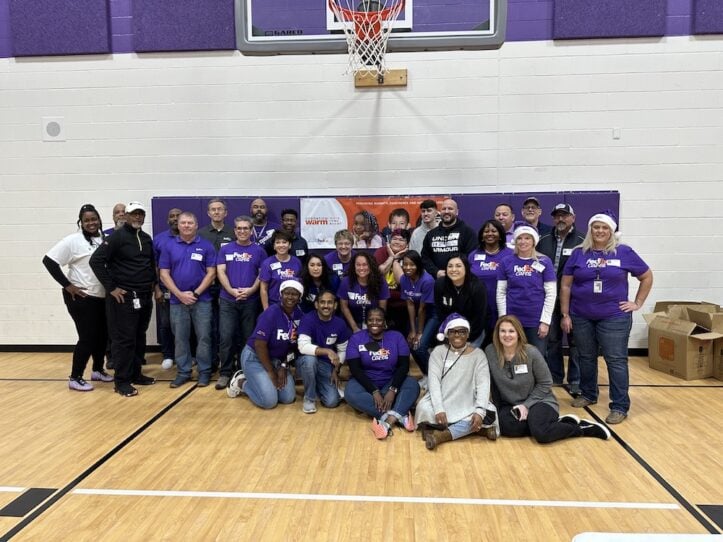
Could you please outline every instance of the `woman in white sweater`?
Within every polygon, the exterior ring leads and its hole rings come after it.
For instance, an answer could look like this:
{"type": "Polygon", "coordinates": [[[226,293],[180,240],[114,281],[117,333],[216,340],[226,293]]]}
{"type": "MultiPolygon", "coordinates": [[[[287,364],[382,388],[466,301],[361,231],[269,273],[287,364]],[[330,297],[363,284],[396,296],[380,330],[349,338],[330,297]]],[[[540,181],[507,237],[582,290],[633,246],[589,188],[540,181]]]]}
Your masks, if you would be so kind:
{"type": "Polygon", "coordinates": [[[432,450],[441,443],[458,439],[473,433],[479,433],[494,441],[499,433],[494,405],[489,402],[490,388],[490,377],[487,360],[484,352],[468,343],[470,327],[469,321],[457,313],[453,313],[446,318],[440,327],[439,341],[447,339],[445,343],[435,348],[430,356],[428,380],[429,392],[418,403],[416,411],[416,421],[422,433],[427,449],[432,450]]]}

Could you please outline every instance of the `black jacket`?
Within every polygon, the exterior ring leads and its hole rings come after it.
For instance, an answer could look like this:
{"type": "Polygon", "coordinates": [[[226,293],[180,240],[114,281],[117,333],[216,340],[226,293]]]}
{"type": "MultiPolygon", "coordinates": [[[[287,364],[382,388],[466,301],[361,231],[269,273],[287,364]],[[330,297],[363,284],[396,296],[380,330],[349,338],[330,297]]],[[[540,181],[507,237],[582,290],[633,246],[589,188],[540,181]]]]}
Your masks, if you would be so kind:
{"type": "Polygon", "coordinates": [[[485,284],[474,276],[470,275],[463,286],[458,291],[448,277],[441,277],[435,280],[434,292],[435,306],[440,323],[453,312],[457,312],[466,318],[470,323],[470,330],[469,339],[474,340],[485,330],[487,315],[487,296],[485,284]]]}
{"type": "MultiPolygon", "coordinates": [[[[573,248],[581,244],[584,240],[584,234],[579,233],[574,224],[563,243],[563,250],[560,257],[559,266],[557,270],[558,291],[565,264],[569,257],[573,248]]],[[[537,251],[549,257],[554,264],[557,241],[554,229],[552,233],[542,236],[536,247],[537,251]]]]}
{"type": "Polygon", "coordinates": [[[98,279],[109,293],[117,287],[130,291],[145,293],[151,292],[156,281],[155,258],[151,237],[141,230],[137,230],[128,224],[125,225],[106,238],[104,242],[92,255],[89,264],[98,279]]]}

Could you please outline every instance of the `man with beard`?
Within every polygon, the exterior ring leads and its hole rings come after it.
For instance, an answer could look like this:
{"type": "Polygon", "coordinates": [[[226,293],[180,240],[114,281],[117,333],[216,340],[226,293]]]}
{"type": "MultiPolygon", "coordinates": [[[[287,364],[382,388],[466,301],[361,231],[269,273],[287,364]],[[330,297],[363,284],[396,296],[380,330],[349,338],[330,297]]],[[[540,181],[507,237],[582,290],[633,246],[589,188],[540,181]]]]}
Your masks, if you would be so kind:
{"type": "Polygon", "coordinates": [[[279,225],[268,221],[267,217],[268,211],[266,203],[263,199],[258,198],[252,201],[250,209],[250,214],[253,220],[252,242],[264,247],[267,242],[270,241],[271,237],[276,229],[279,229],[279,225]]]}
{"type": "MultiPolygon", "coordinates": [[[[165,286],[160,282],[156,285],[155,296],[158,331],[158,339],[163,357],[162,368],[166,370],[172,368],[174,357],[174,339],[170,322],[170,294],[165,286]]],[[[153,245],[156,258],[156,268],[158,272],[158,262],[164,246],[168,240],[178,235],[178,218],[182,211],[176,207],[169,210],[167,217],[167,222],[169,229],[155,235],[153,239],[153,245]]]]}
{"type": "Polygon", "coordinates": [[[535,196],[530,196],[525,199],[521,211],[521,213],[526,223],[535,228],[538,232],[541,238],[546,235],[552,233],[553,229],[552,227],[541,222],[540,218],[542,211],[539,200],[535,196]]]}
{"type": "Polygon", "coordinates": [[[91,256],[90,265],[94,273],[114,301],[108,305],[112,339],[111,346],[115,372],[115,391],[125,397],[135,396],[139,393],[132,384],[143,385],[155,384],[155,380],[142,374],[141,367],[146,345],[146,332],[152,314],[154,285],[156,281],[155,260],[151,237],[142,230],[146,214],[144,206],[138,202],[131,202],[126,208],[126,223],[109,237],[104,242],[91,256]]]}
{"type": "MultiPolygon", "coordinates": [[[[559,301],[559,293],[561,280],[565,264],[574,248],[582,243],[585,237],[584,232],[578,232],[575,227],[575,214],[571,205],[564,203],[559,203],[553,209],[551,214],[555,223],[553,232],[542,237],[536,247],[539,252],[549,257],[553,261],[557,279],[558,299],[555,305],[547,340],[547,349],[546,358],[553,380],[553,384],[562,385],[565,375],[562,341],[562,331],[560,325],[561,315],[559,301]]],[[[579,368],[577,362],[577,350],[574,345],[572,331],[568,336],[568,343],[570,351],[567,375],[570,393],[578,396],[580,377],[579,368]]]]}
{"type": "Polygon", "coordinates": [[[447,262],[451,254],[460,254],[466,257],[477,245],[477,235],[471,228],[458,218],[458,205],[453,199],[445,199],[442,203],[440,211],[441,221],[438,226],[430,231],[425,237],[421,256],[425,269],[434,278],[444,277],[447,262]]]}

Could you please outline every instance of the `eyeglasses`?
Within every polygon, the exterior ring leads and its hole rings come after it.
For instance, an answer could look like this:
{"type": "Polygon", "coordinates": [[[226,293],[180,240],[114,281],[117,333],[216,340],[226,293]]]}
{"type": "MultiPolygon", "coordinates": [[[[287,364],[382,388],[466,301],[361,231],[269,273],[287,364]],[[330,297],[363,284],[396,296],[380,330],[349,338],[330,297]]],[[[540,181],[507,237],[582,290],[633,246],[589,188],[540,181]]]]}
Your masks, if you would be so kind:
{"type": "Polygon", "coordinates": [[[249,231],[252,229],[249,227],[235,227],[235,230],[242,231],[249,231]]]}
{"type": "Polygon", "coordinates": [[[527,211],[534,210],[538,210],[539,208],[538,206],[534,205],[528,205],[523,207],[523,210],[529,210],[527,211]]]}
{"type": "Polygon", "coordinates": [[[455,328],[457,329],[452,329],[448,330],[448,334],[451,335],[467,335],[469,331],[465,328],[455,328]]]}

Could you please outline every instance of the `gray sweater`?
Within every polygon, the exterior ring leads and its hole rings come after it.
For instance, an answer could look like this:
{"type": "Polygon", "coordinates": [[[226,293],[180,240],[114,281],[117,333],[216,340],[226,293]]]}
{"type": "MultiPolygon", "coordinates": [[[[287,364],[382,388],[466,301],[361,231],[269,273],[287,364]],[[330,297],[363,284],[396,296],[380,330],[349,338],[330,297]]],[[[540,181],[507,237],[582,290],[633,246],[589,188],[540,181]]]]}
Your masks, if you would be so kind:
{"type": "MultiPolygon", "coordinates": [[[[559,412],[558,403],[552,391],[552,378],[546,362],[541,354],[534,346],[526,345],[527,363],[520,363],[516,356],[511,362],[505,362],[504,366],[500,367],[499,360],[493,344],[484,349],[489,362],[489,370],[496,389],[495,400],[498,396],[502,403],[511,405],[524,404],[528,409],[538,403],[546,403],[559,412]],[[519,366],[516,373],[514,366],[519,366]]],[[[498,410],[501,405],[497,404],[498,410]]]]}
{"type": "Polygon", "coordinates": [[[484,418],[489,400],[490,388],[490,377],[487,360],[483,352],[477,348],[459,357],[445,345],[438,345],[430,355],[429,364],[428,383],[429,393],[425,395],[417,406],[417,422],[434,423],[436,413],[445,412],[449,423],[453,423],[466,418],[476,412],[484,418]],[[444,372],[445,358],[452,361],[457,360],[452,367],[444,372]]]}

